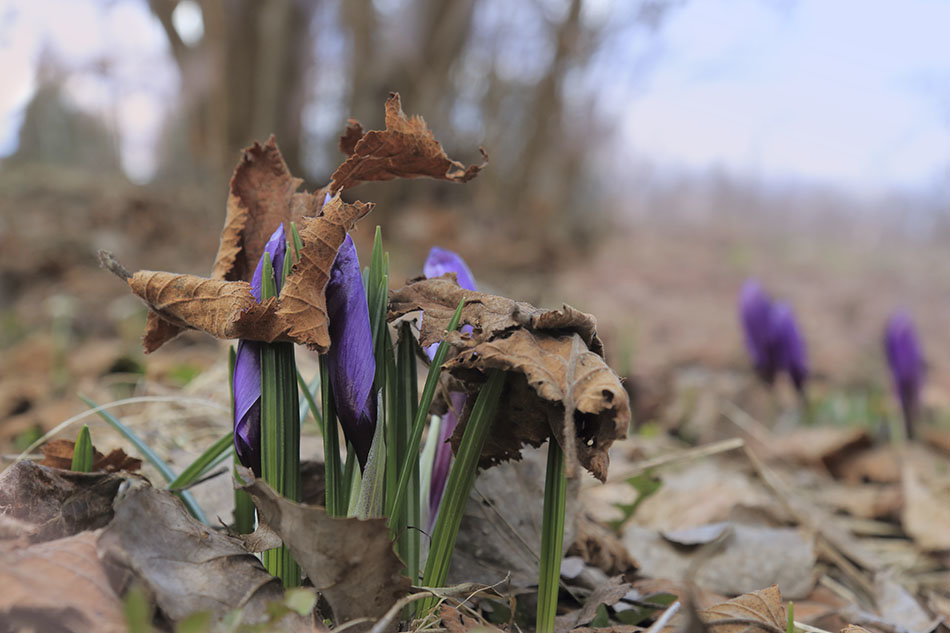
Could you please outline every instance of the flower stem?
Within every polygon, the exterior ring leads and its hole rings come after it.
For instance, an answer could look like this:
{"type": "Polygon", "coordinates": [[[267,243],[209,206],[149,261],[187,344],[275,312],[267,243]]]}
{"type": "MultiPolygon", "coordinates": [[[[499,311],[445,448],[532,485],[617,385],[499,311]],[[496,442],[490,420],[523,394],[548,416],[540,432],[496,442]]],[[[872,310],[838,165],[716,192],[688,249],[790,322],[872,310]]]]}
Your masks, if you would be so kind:
{"type": "Polygon", "coordinates": [[[320,359],[319,363],[322,403],[322,416],[324,423],[324,440],[326,496],[325,504],[327,512],[330,516],[346,516],[347,506],[347,498],[344,492],[343,474],[340,462],[340,454],[339,433],[331,385],[329,377],[329,368],[327,358],[324,354],[320,359]]]}
{"type": "MultiPolygon", "coordinates": [[[[300,481],[300,432],[298,390],[293,345],[289,343],[273,343],[261,345],[261,377],[262,381],[261,414],[262,479],[279,494],[293,501],[299,501],[300,481]]],[[[287,588],[300,586],[300,570],[286,546],[263,552],[262,559],[266,569],[275,576],[279,577],[287,588]]]]}
{"type": "Polygon", "coordinates": [[[542,535],[539,580],[539,591],[536,629],[538,633],[553,633],[557,605],[564,530],[566,495],[566,481],[563,451],[555,439],[551,438],[548,443],[548,453],[542,522],[542,535]]]}
{"type": "MultiPolygon", "coordinates": [[[[422,582],[422,586],[439,587],[444,585],[448,572],[463,513],[475,480],[479,457],[495,416],[495,412],[505,383],[505,373],[493,368],[489,372],[487,382],[482,386],[466,424],[458,452],[450,470],[441,507],[435,524],[422,582]]],[[[438,599],[433,596],[421,602],[419,614],[425,614],[436,606],[438,599]]]]}

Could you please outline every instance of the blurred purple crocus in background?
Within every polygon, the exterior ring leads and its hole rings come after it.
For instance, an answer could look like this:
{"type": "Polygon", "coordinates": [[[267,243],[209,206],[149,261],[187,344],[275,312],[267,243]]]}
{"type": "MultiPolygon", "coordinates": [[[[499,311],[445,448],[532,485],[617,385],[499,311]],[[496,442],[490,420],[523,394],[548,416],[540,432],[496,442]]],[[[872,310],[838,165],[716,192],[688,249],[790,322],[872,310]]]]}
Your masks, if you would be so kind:
{"type": "Polygon", "coordinates": [[[373,387],[375,368],[372,333],[365,290],[356,249],[352,239],[347,235],[334,260],[326,290],[326,297],[331,343],[327,358],[337,415],[346,438],[353,446],[361,468],[365,467],[376,426],[377,405],[373,387]]]}
{"type": "Polygon", "coordinates": [[[920,395],[925,373],[925,365],[920,345],[912,319],[906,311],[901,310],[893,314],[888,321],[885,330],[884,345],[896,392],[900,401],[908,439],[913,436],[913,428],[919,412],[920,402],[920,395]]]}
{"type": "Polygon", "coordinates": [[[806,348],[791,307],[784,303],[774,302],[755,280],[747,280],[740,291],[739,308],[747,348],[759,377],[769,385],[773,384],[779,372],[784,371],[788,373],[797,391],[803,393],[808,373],[806,348]]]}
{"type": "MultiPolygon", "coordinates": [[[[442,419],[431,474],[429,497],[429,517],[430,529],[434,525],[444,491],[453,457],[451,446],[448,441],[455,429],[468,395],[460,392],[450,392],[449,397],[449,407],[442,419]]],[[[476,291],[475,280],[470,270],[462,258],[454,252],[433,246],[424,264],[423,271],[426,278],[438,277],[449,272],[455,273],[460,286],[465,289],[476,291]]],[[[439,345],[434,343],[425,350],[431,361],[439,345]]],[[[462,332],[472,332],[471,326],[463,326],[462,332]]]]}
{"type": "MultiPolygon", "coordinates": [[[[260,359],[261,343],[255,341],[239,340],[235,360],[232,386],[234,401],[234,437],[235,449],[238,459],[243,465],[252,469],[256,476],[261,476],[261,378],[260,359]]],[[[277,290],[279,294],[283,282],[282,274],[286,252],[286,238],[283,223],[273,233],[265,246],[265,253],[270,255],[277,290]]],[[[259,303],[262,299],[264,257],[262,256],[258,263],[251,281],[251,293],[259,303]]]]}

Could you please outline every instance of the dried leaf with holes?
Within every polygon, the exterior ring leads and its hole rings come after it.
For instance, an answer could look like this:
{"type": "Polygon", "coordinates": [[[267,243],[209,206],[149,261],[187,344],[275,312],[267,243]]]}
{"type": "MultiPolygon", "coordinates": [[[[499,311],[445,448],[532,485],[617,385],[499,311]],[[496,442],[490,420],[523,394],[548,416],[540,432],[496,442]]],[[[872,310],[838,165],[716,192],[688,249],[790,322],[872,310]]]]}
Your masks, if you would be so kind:
{"type": "MultiPolygon", "coordinates": [[[[470,336],[454,331],[446,338],[459,352],[444,365],[470,391],[475,392],[489,369],[501,369],[509,374],[493,426],[482,453],[481,464],[483,468],[507,459],[517,459],[523,445],[538,446],[553,435],[562,446],[570,473],[578,462],[599,479],[605,480],[609,461],[607,451],[614,440],[624,437],[630,417],[628,397],[615,373],[605,364],[594,318],[566,305],[559,310],[545,310],[506,298],[461,289],[450,274],[439,278],[416,281],[390,294],[390,321],[417,310],[424,313],[419,342],[424,347],[440,340],[458,303],[465,298],[461,322],[474,328],[470,336]]],[[[451,440],[457,449],[466,424],[463,418],[451,440]]]]}
{"type": "MultiPolygon", "coordinates": [[[[462,163],[449,159],[441,145],[435,138],[420,116],[407,117],[402,110],[399,93],[390,93],[385,105],[385,131],[373,130],[363,134],[357,122],[351,120],[346,132],[340,141],[340,149],[349,156],[332,175],[330,190],[335,192],[350,188],[363,182],[389,180],[396,178],[428,177],[462,183],[469,181],[476,176],[486,163],[465,167],[462,163]]],[[[482,149],[483,160],[487,161],[487,157],[482,149]]]]}
{"type": "MultiPolygon", "coordinates": [[[[189,328],[203,331],[218,338],[267,341],[293,341],[323,353],[329,348],[328,318],[326,311],[325,289],[336,253],[347,233],[359,220],[372,210],[373,205],[361,203],[349,204],[342,202],[337,195],[325,205],[320,216],[300,218],[299,233],[304,245],[301,251],[301,260],[293,267],[284,284],[280,297],[259,304],[252,295],[247,281],[230,281],[156,271],[139,271],[126,278],[132,292],[144,300],[158,320],[173,328],[157,329],[147,327],[144,343],[146,352],[154,351],[167,340],[167,334],[176,328],[189,328]]],[[[104,254],[103,264],[121,276],[123,268],[104,254]]]]}
{"type": "Polygon", "coordinates": [[[386,519],[330,518],[323,507],[298,504],[281,497],[262,481],[256,480],[248,469],[239,468],[240,477],[250,483],[244,487],[250,494],[258,510],[261,522],[283,539],[317,591],[321,593],[331,607],[338,624],[360,617],[380,618],[411,589],[409,580],[403,573],[404,565],[395,554],[386,519]]]}

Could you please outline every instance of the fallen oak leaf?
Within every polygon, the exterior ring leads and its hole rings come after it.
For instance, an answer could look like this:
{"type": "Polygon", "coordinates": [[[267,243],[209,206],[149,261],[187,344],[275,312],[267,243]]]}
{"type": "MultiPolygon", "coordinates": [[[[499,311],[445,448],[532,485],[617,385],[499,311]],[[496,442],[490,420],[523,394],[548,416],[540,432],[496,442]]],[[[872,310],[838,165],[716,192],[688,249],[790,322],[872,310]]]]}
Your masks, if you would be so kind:
{"type": "Polygon", "coordinates": [[[107,253],[100,251],[100,260],[105,267],[126,280],[132,292],[144,300],[158,320],[171,327],[147,328],[143,342],[146,352],[152,352],[165,342],[170,332],[186,328],[200,330],[218,338],[266,341],[294,341],[324,354],[330,345],[325,290],[336,252],[349,230],[373,208],[372,204],[342,202],[338,196],[327,202],[320,216],[301,219],[299,234],[303,243],[300,260],[287,276],[280,297],[257,303],[246,281],[231,281],[157,271],[139,271],[131,275],[107,253]]]}
{"type": "Polygon", "coordinates": [[[711,607],[700,612],[700,617],[710,630],[716,633],[743,633],[757,629],[773,633],[784,633],[787,625],[787,616],[780,592],[776,584],[761,590],[744,594],[725,602],[711,607]]]}
{"type": "MultiPolygon", "coordinates": [[[[240,541],[208,528],[192,518],[176,496],[143,483],[130,489],[115,503],[115,519],[99,534],[97,546],[99,556],[110,566],[113,588],[122,595],[134,580],[141,582],[161,611],[174,623],[195,612],[208,611],[218,618],[235,609],[242,609],[242,622],[251,624],[266,621],[268,604],[283,599],[283,590],[279,581],[268,573],[258,559],[247,552],[240,541]]],[[[280,622],[287,630],[309,631],[309,618],[287,616],[280,622]]]]}
{"type": "Polygon", "coordinates": [[[330,191],[336,192],[353,187],[363,182],[389,180],[396,178],[428,177],[462,183],[473,179],[487,163],[487,156],[482,149],[483,163],[479,165],[472,165],[466,168],[463,164],[448,158],[444,150],[420,116],[407,117],[402,110],[399,94],[394,92],[389,95],[385,105],[385,130],[373,130],[363,133],[357,122],[351,120],[340,142],[340,149],[349,156],[334,172],[331,178],[330,191]]]}
{"type": "Polygon", "coordinates": [[[260,520],[280,536],[317,591],[321,593],[331,608],[338,624],[359,618],[382,618],[392,606],[408,593],[411,584],[403,572],[405,566],[395,553],[386,519],[330,518],[323,507],[299,504],[281,497],[262,481],[254,478],[250,470],[238,466],[238,473],[259,512],[260,520]]]}
{"type": "Polygon", "coordinates": [[[54,631],[62,633],[81,633],[94,630],[104,633],[124,633],[127,629],[121,602],[109,583],[107,572],[97,554],[98,532],[83,532],[73,536],[36,544],[23,549],[0,549],[0,582],[4,589],[0,594],[0,619],[4,631],[54,631]]]}

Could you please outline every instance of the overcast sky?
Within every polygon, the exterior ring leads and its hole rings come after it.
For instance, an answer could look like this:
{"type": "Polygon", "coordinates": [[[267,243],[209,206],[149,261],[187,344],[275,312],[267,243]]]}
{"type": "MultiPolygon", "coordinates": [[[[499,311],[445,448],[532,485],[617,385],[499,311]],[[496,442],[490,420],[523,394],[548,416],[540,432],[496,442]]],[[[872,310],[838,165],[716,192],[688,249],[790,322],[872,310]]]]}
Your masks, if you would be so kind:
{"type": "MultiPolygon", "coordinates": [[[[760,179],[811,181],[868,194],[889,189],[927,190],[950,177],[950,2],[939,0],[787,0],[694,0],[673,11],[657,35],[657,56],[645,79],[638,79],[622,122],[623,135],[637,154],[664,167],[701,170],[718,168],[760,179]]],[[[142,180],[153,167],[151,153],[166,104],[175,96],[177,77],[173,66],[165,57],[165,40],[143,2],[119,1],[105,12],[92,0],[0,0],[0,155],[14,151],[22,109],[35,87],[32,69],[44,43],[79,67],[99,57],[104,47],[114,52],[121,89],[100,80],[94,72],[80,73],[67,84],[67,94],[84,109],[108,111],[123,133],[123,162],[127,170],[142,180]]]]}

